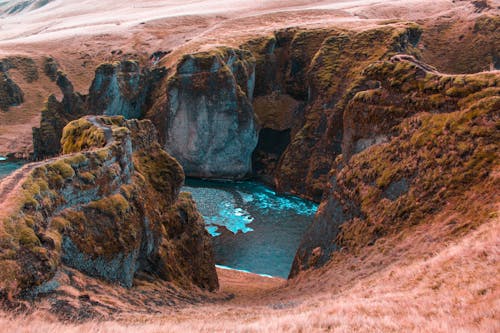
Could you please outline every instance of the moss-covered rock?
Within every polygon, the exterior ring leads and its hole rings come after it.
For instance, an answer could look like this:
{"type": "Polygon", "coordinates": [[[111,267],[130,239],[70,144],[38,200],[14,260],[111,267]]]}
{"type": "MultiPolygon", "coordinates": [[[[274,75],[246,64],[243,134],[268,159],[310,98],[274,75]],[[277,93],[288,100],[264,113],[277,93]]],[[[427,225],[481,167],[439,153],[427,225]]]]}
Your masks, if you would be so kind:
{"type": "Polygon", "coordinates": [[[177,197],[185,176],[179,164],[158,146],[155,128],[149,121],[126,120],[122,117],[87,117],[68,123],[61,142],[67,156],[28,165],[20,173],[20,188],[10,195],[12,200],[3,215],[0,231],[0,265],[6,266],[0,284],[1,293],[15,293],[49,289],[50,281],[63,264],[90,275],[131,287],[137,272],[147,273],[175,283],[185,288],[195,285],[212,290],[218,287],[210,240],[193,202],[177,197]],[[185,213],[173,214],[178,209],[189,212],[187,220],[185,213]],[[192,267],[177,262],[194,263],[192,267]]]}
{"type": "Polygon", "coordinates": [[[451,214],[456,211],[457,216],[468,215],[458,223],[457,230],[466,231],[487,220],[496,196],[492,188],[498,187],[498,177],[491,177],[497,168],[500,155],[499,147],[500,101],[499,76],[494,73],[450,76],[427,70],[419,62],[398,57],[390,61],[378,62],[367,67],[364,73],[367,80],[377,80],[376,88],[355,94],[344,113],[344,126],[351,128],[345,137],[344,148],[348,156],[339,156],[329,174],[329,186],[313,223],[304,236],[294,261],[291,276],[295,276],[301,270],[320,266],[327,262],[338,249],[354,252],[375,242],[381,237],[402,233],[416,225],[425,223],[445,209],[451,214]],[[477,214],[469,214],[466,193],[473,188],[476,197],[483,201],[477,214]],[[385,143],[376,142],[381,134],[385,143]],[[445,205],[451,201],[455,202],[452,207],[445,205]]]}

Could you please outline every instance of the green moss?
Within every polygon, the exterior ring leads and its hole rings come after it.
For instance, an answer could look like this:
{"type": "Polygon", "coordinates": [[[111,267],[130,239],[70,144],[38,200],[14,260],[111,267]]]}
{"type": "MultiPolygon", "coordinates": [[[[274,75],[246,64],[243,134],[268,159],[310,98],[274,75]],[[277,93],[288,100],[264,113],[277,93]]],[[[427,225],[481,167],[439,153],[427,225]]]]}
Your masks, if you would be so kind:
{"type": "Polygon", "coordinates": [[[36,235],[33,229],[26,226],[22,227],[20,227],[18,231],[19,235],[19,241],[21,245],[29,247],[40,245],[40,241],[38,237],[36,235]]]}
{"type": "Polygon", "coordinates": [[[498,32],[499,29],[500,31],[500,18],[497,16],[486,16],[486,15],[478,18],[475,23],[473,31],[476,33],[484,34],[492,32],[498,32]]]}
{"type": "Polygon", "coordinates": [[[63,160],[59,160],[49,165],[49,169],[51,169],[58,173],[64,179],[69,179],[75,176],[75,172],[73,168],[63,160]]]}
{"type": "Polygon", "coordinates": [[[51,220],[50,225],[51,229],[52,229],[56,230],[60,232],[64,230],[65,228],[69,226],[69,221],[66,219],[60,216],[56,217],[51,220]]]}
{"type": "Polygon", "coordinates": [[[67,154],[82,151],[90,148],[103,147],[106,143],[106,139],[103,130],[94,126],[91,122],[84,118],[79,119],[71,122],[64,128],[61,142],[63,154],[67,154]]]}
{"type": "Polygon", "coordinates": [[[147,181],[152,185],[155,190],[167,196],[167,202],[172,203],[175,199],[175,194],[184,181],[184,173],[179,163],[158,146],[147,150],[141,150],[135,153],[134,154],[134,166],[137,171],[144,176],[147,181]]]}
{"type": "Polygon", "coordinates": [[[79,153],[81,154],[75,154],[72,156],[65,159],[65,162],[71,165],[72,167],[77,168],[87,163],[88,161],[87,157],[83,154],[79,153]]]}
{"type": "Polygon", "coordinates": [[[130,208],[128,201],[120,194],[115,194],[97,201],[94,201],[88,204],[88,207],[108,216],[113,217],[120,216],[124,216],[130,208]]]}
{"type": "Polygon", "coordinates": [[[96,177],[90,172],[83,172],[79,174],[79,178],[82,179],[83,182],[87,184],[94,184],[95,180],[96,177]]]}

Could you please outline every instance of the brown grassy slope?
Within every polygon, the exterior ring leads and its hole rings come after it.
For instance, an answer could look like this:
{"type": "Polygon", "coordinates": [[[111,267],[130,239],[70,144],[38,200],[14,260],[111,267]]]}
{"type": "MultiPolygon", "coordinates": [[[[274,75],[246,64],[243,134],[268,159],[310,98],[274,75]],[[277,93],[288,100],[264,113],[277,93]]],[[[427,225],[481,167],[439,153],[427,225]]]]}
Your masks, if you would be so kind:
{"type": "Polygon", "coordinates": [[[38,125],[40,111],[47,96],[54,92],[59,99],[59,89],[43,75],[43,58],[48,57],[54,58],[74,86],[76,91],[86,95],[96,68],[100,63],[133,58],[138,59],[144,64],[148,62],[149,55],[159,50],[174,51],[164,60],[164,65],[172,67],[182,55],[221,45],[237,46],[250,38],[269,34],[278,29],[294,26],[307,27],[321,27],[333,25],[359,29],[375,26],[379,20],[397,17],[404,20],[422,19],[443,13],[467,17],[474,12],[464,3],[451,4],[448,0],[430,0],[408,3],[402,0],[396,1],[382,11],[376,1],[361,0],[345,2],[333,1],[279,1],[251,2],[234,0],[227,7],[218,1],[199,1],[179,10],[180,4],[152,1],[130,4],[110,1],[84,2],[65,2],[53,9],[53,3],[31,13],[23,13],[3,19],[0,35],[0,57],[23,56],[33,59],[38,64],[39,80],[26,84],[22,79],[14,80],[25,92],[26,102],[7,113],[0,113],[0,154],[15,153],[27,154],[31,151],[31,128],[38,125]],[[367,12],[362,11],[376,6],[375,10],[367,12]],[[215,6],[216,12],[206,11],[215,6]],[[59,17],[58,22],[53,21],[55,16],[59,17]],[[84,16],[75,15],[84,11],[84,16]],[[402,12],[399,7],[407,7],[402,12]],[[112,15],[106,16],[111,11],[112,15]]]}
{"type": "Polygon", "coordinates": [[[456,74],[463,73],[473,73],[495,69],[500,69],[500,16],[496,13],[490,13],[486,12],[473,19],[465,17],[455,16],[456,17],[445,16],[425,22],[426,32],[423,36],[420,47],[422,51],[422,60],[427,63],[434,65],[439,70],[443,72],[456,74]]]}
{"type": "MultiPolygon", "coordinates": [[[[396,332],[498,332],[500,315],[498,300],[500,294],[498,276],[499,272],[500,246],[498,238],[500,231],[500,222],[496,216],[462,238],[441,238],[451,230],[450,221],[457,216],[442,213],[428,223],[417,227],[405,237],[387,238],[383,247],[377,244],[355,255],[342,254],[325,268],[303,275],[284,290],[269,293],[270,296],[251,297],[239,305],[232,302],[217,304],[200,305],[163,314],[126,316],[114,321],[67,324],[47,320],[43,313],[38,313],[26,318],[12,318],[5,314],[1,320],[1,331],[46,332],[133,332],[139,330],[146,332],[316,332],[324,331],[339,332],[360,332],[373,331],[396,332]],[[380,266],[380,261],[386,261],[386,265],[380,266]]],[[[472,190],[467,197],[479,203],[472,190]]]]}

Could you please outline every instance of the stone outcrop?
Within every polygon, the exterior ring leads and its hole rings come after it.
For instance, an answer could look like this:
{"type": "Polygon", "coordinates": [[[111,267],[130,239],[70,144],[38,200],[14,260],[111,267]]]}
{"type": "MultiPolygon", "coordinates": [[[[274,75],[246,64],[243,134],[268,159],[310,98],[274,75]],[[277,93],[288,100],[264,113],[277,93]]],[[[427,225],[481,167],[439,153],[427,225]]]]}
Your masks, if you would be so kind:
{"type": "Polygon", "coordinates": [[[53,58],[47,58],[44,63],[46,75],[52,78],[55,74],[55,80],[64,95],[61,102],[57,101],[54,95],[50,95],[42,112],[42,116],[39,128],[33,128],[34,156],[36,160],[57,155],[61,152],[60,140],[62,135],[62,130],[66,124],[85,115],[120,115],[128,119],[135,119],[142,118],[149,100],[150,92],[166,73],[164,69],[155,69],[151,71],[146,69],[141,69],[137,62],[127,60],[120,62],[102,64],[96,70],[94,79],[87,95],[83,95],[74,91],[73,86],[65,74],[57,70],[57,64],[53,58]]]}
{"type": "MultiPolygon", "coordinates": [[[[498,166],[499,148],[497,143],[500,139],[497,126],[500,120],[500,76],[496,73],[451,76],[442,74],[408,56],[397,56],[387,61],[376,62],[366,67],[358,84],[366,89],[353,93],[346,106],[343,117],[344,135],[342,145],[344,155],[339,155],[330,171],[328,187],[313,223],[307,231],[297,252],[290,276],[294,277],[302,270],[323,265],[340,249],[352,252],[375,243],[382,237],[395,234],[427,221],[445,208],[447,202],[454,200],[457,213],[468,206],[465,194],[473,187],[480,198],[491,196],[495,180],[491,175],[498,166]]],[[[485,217],[479,213],[462,221],[456,220],[457,230],[468,230],[485,217]]]]}
{"type": "Polygon", "coordinates": [[[13,81],[9,74],[9,69],[17,69],[21,71],[25,79],[30,82],[38,78],[35,65],[33,73],[34,62],[29,58],[15,57],[11,57],[0,60],[0,110],[4,111],[8,111],[9,107],[19,105],[24,102],[24,94],[20,87],[13,81]]]}
{"type": "Polygon", "coordinates": [[[156,112],[150,114],[160,131],[160,140],[164,143],[165,149],[181,163],[187,175],[197,177],[239,179],[251,174],[251,155],[257,143],[257,129],[251,104],[255,81],[255,60],[248,51],[228,48],[220,48],[213,51],[184,56],[177,66],[176,73],[166,82],[166,97],[156,112]]]}
{"type": "Polygon", "coordinates": [[[121,115],[128,119],[141,118],[143,114],[143,107],[145,103],[147,95],[147,78],[146,74],[142,72],[139,64],[134,61],[121,61],[123,62],[108,63],[100,65],[95,72],[95,77],[89,90],[88,109],[92,114],[115,115],[121,115]]]}
{"type": "Polygon", "coordinates": [[[0,109],[3,111],[8,111],[9,107],[18,105],[24,102],[24,95],[22,91],[18,85],[11,79],[8,73],[0,70],[0,109]]]}
{"type": "Polygon", "coordinates": [[[186,194],[178,194],[185,178],[181,165],[158,146],[155,129],[149,121],[126,120],[122,117],[98,117],[92,116],[73,121],[65,127],[61,142],[64,156],[27,165],[0,183],[1,228],[0,239],[0,289],[3,295],[33,293],[40,289],[46,293],[58,286],[57,273],[63,266],[69,266],[92,276],[131,287],[137,274],[149,274],[152,279],[159,278],[186,288],[194,286],[210,290],[215,290],[218,286],[210,237],[191,197],[186,194]]]}
{"type": "Polygon", "coordinates": [[[33,128],[33,137],[34,153],[33,158],[37,160],[56,155],[61,152],[61,140],[63,128],[71,121],[79,118],[85,115],[89,114],[86,104],[86,96],[75,92],[72,84],[63,72],[58,71],[56,75],[56,83],[60,89],[63,95],[62,101],[58,101],[56,97],[52,93],[48,98],[44,108],[41,113],[40,128],[33,128]]]}

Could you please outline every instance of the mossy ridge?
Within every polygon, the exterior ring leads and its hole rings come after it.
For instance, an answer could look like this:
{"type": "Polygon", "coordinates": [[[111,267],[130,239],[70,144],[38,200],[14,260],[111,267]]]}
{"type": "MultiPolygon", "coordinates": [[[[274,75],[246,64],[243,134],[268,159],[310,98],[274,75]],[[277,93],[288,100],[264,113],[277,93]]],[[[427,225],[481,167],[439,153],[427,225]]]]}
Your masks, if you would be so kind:
{"type": "Polygon", "coordinates": [[[310,88],[310,92],[305,114],[305,123],[301,130],[294,137],[291,144],[282,157],[276,181],[278,189],[282,191],[296,193],[316,201],[320,201],[327,179],[327,174],[336,156],[341,153],[341,147],[343,132],[343,112],[349,102],[358,91],[363,90],[361,83],[363,79],[363,69],[371,63],[388,58],[403,49],[411,53],[418,38],[420,31],[419,27],[409,24],[402,24],[397,27],[382,27],[356,33],[349,31],[335,30],[328,33],[311,61],[307,71],[307,77],[310,88]],[[301,156],[311,156],[311,162],[306,164],[301,156]]]}
{"type": "MultiPolygon", "coordinates": [[[[213,252],[204,253],[195,260],[200,266],[185,274],[186,268],[176,265],[176,260],[185,257],[184,242],[194,243],[193,250],[189,254],[195,256],[197,251],[212,250],[208,234],[198,234],[205,229],[202,220],[188,220],[184,226],[188,235],[169,240],[163,224],[167,225],[171,206],[177,199],[177,195],[184,178],[181,166],[154,142],[156,135],[152,124],[147,121],[126,121],[121,117],[95,117],[90,123],[97,123],[111,130],[114,140],[104,148],[92,148],[87,142],[81,145],[89,150],[67,155],[33,168],[23,182],[13,214],[5,219],[0,230],[0,267],[6,268],[1,274],[0,291],[16,293],[39,285],[51,279],[63,260],[67,265],[110,281],[117,281],[131,287],[134,274],[138,269],[191,289],[193,282],[203,288],[217,289],[215,266],[207,266],[207,260],[213,260],[213,252]],[[132,163],[132,153],[136,165],[140,172],[135,172],[132,163]],[[163,244],[168,244],[168,251],[164,252],[159,247],[163,244]],[[211,276],[208,283],[204,282],[203,274],[211,276]],[[192,240],[189,233],[196,234],[192,240]]],[[[68,125],[73,132],[83,136],[82,142],[88,139],[89,118],[68,125]],[[77,130],[77,126],[82,126],[84,130],[77,130]]]]}
{"type": "Polygon", "coordinates": [[[184,182],[185,176],[182,168],[178,162],[166,152],[161,149],[159,145],[155,145],[150,149],[137,151],[134,155],[134,165],[137,171],[144,176],[147,181],[151,184],[154,189],[166,197],[168,203],[173,203],[177,196],[178,192],[177,192],[184,182]]]}
{"type": "Polygon", "coordinates": [[[89,149],[95,147],[103,147],[106,143],[106,138],[103,129],[97,127],[84,117],[71,122],[64,128],[61,141],[63,154],[67,154],[89,149]]]}
{"type": "MultiPolygon", "coordinates": [[[[351,249],[366,246],[369,242],[382,236],[400,231],[410,226],[421,223],[431,216],[436,214],[444,207],[444,203],[454,198],[460,200],[461,195],[475,185],[490,181],[490,172],[498,166],[499,152],[497,143],[500,139],[498,128],[500,120],[497,110],[500,106],[500,96],[484,98],[465,110],[444,114],[422,114],[403,122],[400,126],[401,132],[399,136],[392,139],[390,143],[372,147],[354,156],[336,177],[340,195],[345,200],[359,203],[362,217],[346,222],[338,238],[339,246],[345,246],[351,249]],[[404,178],[410,183],[408,190],[394,201],[384,198],[384,192],[389,185],[404,178]]],[[[481,223],[481,218],[473,219],[468,228],[474,227],[474,223],[481,223]]]]}
{"type": "MultiPolygon", "coordinates": [[[[111,165],[105,166],[105,161],[116,154],[120,154],[120,150],[111,146],[106,148],[68,155],[33,168],[24,180],[19,193],[13,203],[13,211],[17,213],[5,219],[2,224],[2,232],[0,241],[3,252],[11,253],[8,249],[15,249],[14,260],[33,260],[37,270],[29,271],[22,269],[15,285],[22,289],[32,285],[37,285],[51,277],[59,264],[63,229],[68,223],[60,223],[64,219],[56,219],[53,224],[50,217],[57,211],[69,204],[68,199],[61,194],[71,188],[73,192],[77,191],[94,196],[105,191],[112,191],[115,168],[111,165]],[[94,183],[99,178],[99,184],[94,183]]],[[[88,141],[95,142],[94,137],[87,135],[93,125],[89,123],[87,119],[82,119],[69,125],[68,133],[83,136],[84,139],[75,137],[76,142],[80,142],[79,147],[86,148],[92,145],[88,141]]],[[[108,123],[121,123],[115,119],[107,119],[108,123]]],[[[70,204],[78,204],[79,200],[87,200],[77,196],[76,201],[70,204]]]]}
{"type": "Polygon", "coordinates": [[[443,75],[433,71],[428,71],[425,64],[420,63],[415,59],[407,56],[405,61],[396,56],[389,61],[374,62],[363,70],[363,79],[359,81],[359,88],[355,87],[353,91],[354,96],[350,99],[345,109],[343,122],[344,134],[342,145],[343,158],[347,160],[355,153],[354,146],[359,139],[371,139],[378,135],[389,136],[394,135],[397,131],[396,127],[402,120],[420,112],[445,113],[465,108],[479,98],[498,95],[499,77],[488,73],[483,73],[472,75],[443,75]],[[360,89],[368,89],[357,92],[360,89]]]}

